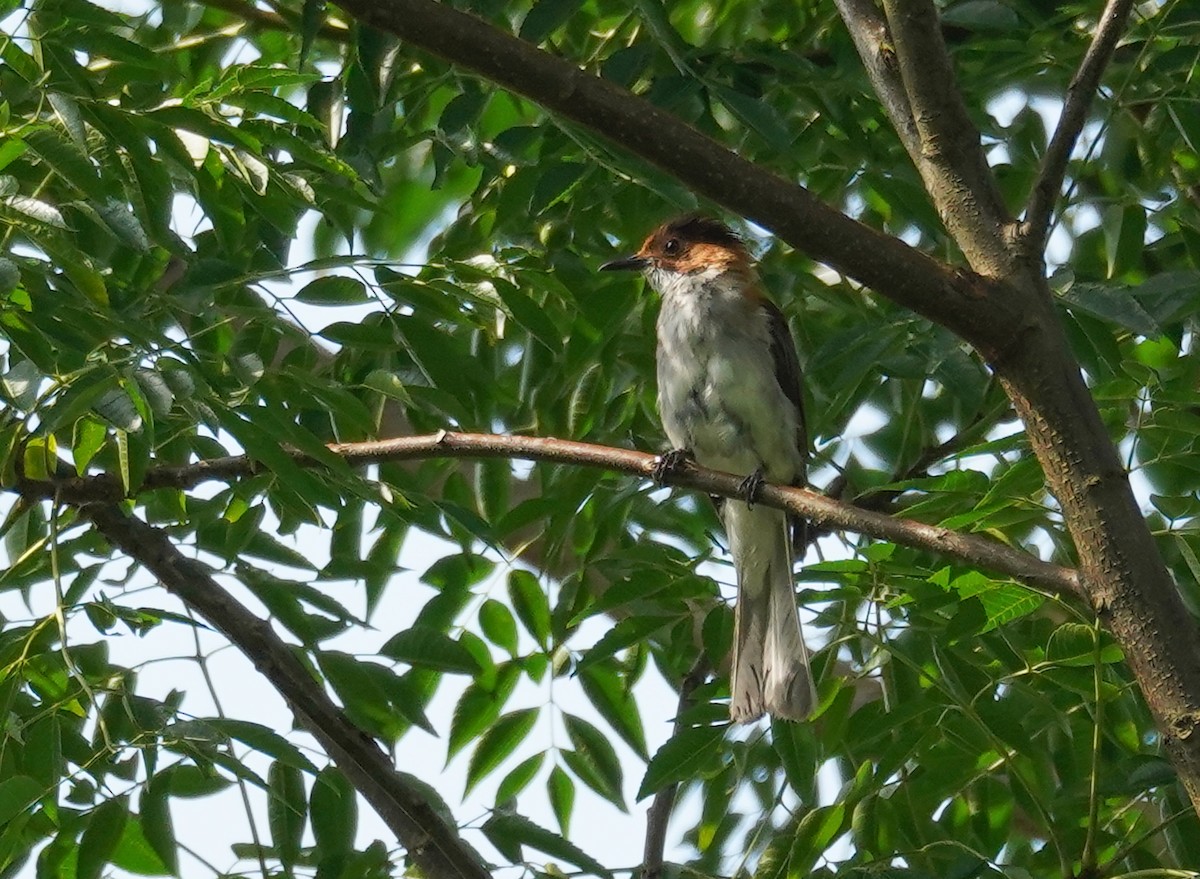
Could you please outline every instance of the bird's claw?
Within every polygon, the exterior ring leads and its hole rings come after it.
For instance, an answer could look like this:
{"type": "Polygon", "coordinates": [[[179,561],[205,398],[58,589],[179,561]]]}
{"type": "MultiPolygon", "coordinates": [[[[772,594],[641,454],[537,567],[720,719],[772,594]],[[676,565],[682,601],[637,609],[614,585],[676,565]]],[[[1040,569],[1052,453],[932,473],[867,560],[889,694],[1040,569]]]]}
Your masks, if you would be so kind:
{"type": "Polygon", "coordinates": [[[738,489],[739,493],[745,500],[748,509],[753,509],[754,505],[758,498],[761,489],[766,480],[762,468],[759,467],[745,478],[740,484],[738,489]]]}
{"type": "Polygon", "coordinates": [[[671,475],[683,468],[695,459],[690,449],[678,448],[669,451],[655,458],[652,466],[651,475],[655,482],[662,483],[671,475]]]}

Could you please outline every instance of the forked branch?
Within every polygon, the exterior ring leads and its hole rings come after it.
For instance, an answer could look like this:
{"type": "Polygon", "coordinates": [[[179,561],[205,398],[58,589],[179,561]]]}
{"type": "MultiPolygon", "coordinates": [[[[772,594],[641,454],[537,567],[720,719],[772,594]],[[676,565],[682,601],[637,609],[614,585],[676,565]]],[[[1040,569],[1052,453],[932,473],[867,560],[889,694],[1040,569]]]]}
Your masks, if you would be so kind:
{"type": "Polygon", "coordinates": [[[1030,253],[1042,254],[1048,237],[1051,217],[1062,187],[1070,157],[1087,117],[1088,111],[1129,16],[1134,0],[1108,0],[1102,13],[1091,43],[1067,90],[1060,119],[1043,158],[1026,210],[1021,232],[1030,253]]]}
{"type": "Polygon", "coordinates": [[[983,149],[978,130],[970,118],[954,77],[953,67],[940,28],[939,13],[931,0],[885,0],[884,7],[902,78],[920,142],[917,165],[925,185],[949,231],[975,270],[990,277],[1003,277],[1008,273],[1010,256],[1004,235],[1010,221],[983,149]]]}

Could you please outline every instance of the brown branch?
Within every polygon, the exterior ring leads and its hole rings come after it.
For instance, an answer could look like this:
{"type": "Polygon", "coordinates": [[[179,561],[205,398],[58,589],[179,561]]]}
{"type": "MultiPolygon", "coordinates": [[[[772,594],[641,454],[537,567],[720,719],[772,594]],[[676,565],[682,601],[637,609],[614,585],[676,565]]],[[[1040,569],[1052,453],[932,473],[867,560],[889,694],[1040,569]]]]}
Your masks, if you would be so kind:
{"type": "Polygon", "coordinates": [[[940,28],[939,17],[932,0],[885,0],[884,6],[904,86],[920,140],[917,167],[942,219],[974,269],[989,277],[1006,277],[1011,261],[1004,232],[1011,223],[985,155],[978,132],[970,118],[954,78],[953,68],[940,28]]]}
{"type": "MultiPolygon", "coordinates": [[[[664,856],[667,830],[678,790],[678,783],[673,783],[657,791],[648,813],[643,862],[640,873],[641,879],[662,879],[664,872],[664,856]]],[[[679,734],[684,728],[682,717],[693,704],[692,696],[697,688],[703,684],[709,671],[706,658],[702,653],[693,667],[683,679],[679,688],[679,699],[673,735],[679,734]]]]}
{"type": "Polygon", "coordinates": [[[991,358],[1012,338],[1005,328],[1019,324],[1022,311],[1009,293],[968,272],[955,272],[894,237],[859,223],[820,201],[809,190],[740,156],[649,101],[496,28],[481,19],[432,0],[339,0],[340,5],[361,21],[394,34],[411,43],[532,100],[659,167],[698,192],[770,230],[796,248],[908,308],[950,328],[991,358]]]}
{"type": "Polygon", "coordinates": [[[920,162],[920,137],[906,91],[902,80],[887,24],[873,0],[835,0],[839,13],[853,40],[871,83],[904,147],[915,164],[920,162]]]}
{"type": "MultiPolygon", "coordinates": [[[[942,555],[1013,577],[1021,582],[1065,596],[1081,597],[1083,593],[1075,570],[1044,562],[1027,553],[978,535],[962,534],[938,526],[870,511],[807,489],[764,484],[757,502],[785,510],[825,527],[858,533],[942,555]]],[[[328,446],[329,452],[352,466],[428,458],[506,458],[594,467],[651,479],[657,456],[642,452],[554,438],[483,434],[443,433],[328,446]]],[[[248,456],[233,456],[179,466],[152,468],[146,473],[141,490],[161,488],[188,489],[207,481],[236,479],[264,472],[266,468],[248,456]]],[[[21,479],[17,488],[25,497],[54,498],[73,505],[122,499],[123,488],[118,477],[105,474],[49,480],[21,479]]],[[[742,476],[688,465],[666,478],[666,484],[735,499],[742,496],[742,476]]],[[[300,467],[323,467],[326,463],[292,450],[290,455],[300,467]]]]}
{"type": "Polygon", "coordinates": [[[162,531],[124,513],[115,504],[87,502],[79,509],[111,543],[155,575],[170,592],[228,637],[283,696],[302,727],[309,731],[402,843],[412,864],[432,879],[489,879],[490,874],[478,855],[395,770],[391,760],[375,741],[351,723],[267,622],[259,618],[228,594],[201,563],[183,556],[162,531]]]}
{"type": "Polygon", "coordinates": [[[1030,253],[1041,257],[1048,237],[1051,217],[1062,187],[1070,157],[1083,126],[1103,74],[1113,54],[1133,4],[1133,0],[1108,0],[1099,20],[1093,39],[1068,87],[1059,121],[1045,154],[1029,199],[1021,229],[1021,235],[1030,253]]]}

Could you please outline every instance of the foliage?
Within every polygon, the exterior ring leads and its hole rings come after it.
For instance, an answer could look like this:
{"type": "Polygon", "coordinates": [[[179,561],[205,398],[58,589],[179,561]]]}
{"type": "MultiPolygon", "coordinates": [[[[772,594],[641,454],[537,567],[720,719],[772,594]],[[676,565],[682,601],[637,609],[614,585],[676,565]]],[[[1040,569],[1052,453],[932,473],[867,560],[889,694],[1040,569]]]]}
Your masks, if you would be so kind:
{"type": "MultiPolygon", "coordinates": [[[[824,540],[800,575],[822,685],[815,722],[734,732],[725,726],[723,674],[699,688],[676,733],[646,727],[638,698],[655,668],[676,685],[701,656],[720,668],[733,627],[715,517],[704,502],[590,469],[431,461],[351,471],[323,445],[446,428],[559,436],[651,450],[662,446],[652,387],[654,303],[635,281],[594,274],[597,264],[696,200],[673,180],[592,136],[315,3],[164,3],[130,14],[80,0],[0,1],[0,328],[4,341],[0,442],[5,485],[65,466],[120,475],[135,511],[246,591],[365,731],[403,752],[414,727],[437,731],[473,786],[499,778],[495,808],[469,837],[495,864],[563,862],[598,876],[621,867],[571,842],[577,791],[591,790],[617,810],[678,781],[684,796],[669,857],[702,874],[973,876],[1078,874],[1200,866],[1200,833],[1119,652],[1084,609],[914,550],[842,537],[824,540]],[[400,552],[416,530],[445,539],[446,553],[421,576],[433,593],[402,631],[374,613],[401,574],[400,552]],[[148,468],[244,452],[266,465],[265,474],[208,491],[140,490],[148,468]],[[511,700],[518,684],[551,682],[585,698],[589,714],[511,700]],[[542,753],[530,731],[548,715],[562,732],[542,753]],[[382,633],[369,652],[344,648],[371,623],[382,633]],[[306,471],[280,449],[307,450],[330,466],[306,471]],[[426,710],[459,681],[450,716],[426,710]]],[[[160,699],[139,692],[138,671],[109,656],[114,633],[204,627],[147,591],[146,581],[68,508],[9,501],[2,592],[41,609],[7,619],[0,634],[0,866],[8,877],[35,857],[38,877],[176,873],[181,867],[171,805],[240,784],[269,801],[269,826],[236,848],[241,872],[279,870],[345,878],[392,873],[404,854],[354,843],[358,805],[341,772],[259,717],[198,716],[182,691],[160,699]],[[240,758],[265,754],[265,774],[240,758]]],[[[1051,248],[1060,311],[1114,441],[1126,455],[1159,545],[1193,611],[1200,614],[1197,376],[1192,317],[1200,305],[1200,86],[1194,76],[1200,20],[1185,2],[1142,7],[1108,74],[1051,248]]],[[[956,255],[876,100],[832,4],[812,2],[540,0],[532,4],[464,3],[482,16],[641,94],[846,211],[953,263],[956,255]]],[[[908,516],[994,537],[1070,565],[1070,541],[1012,414],[981,360],[950,334],[862,292],[749,227],[766,287],[790,318],[805,368],[817,487],[844,478],[848,497],[891,488],[908,516]]],[[[1084,53],[1095,4],[961,0],[942,9],[960,84],[1013,210],[1025,200],[1048,136],[1045,123],[1084,53]]]]}

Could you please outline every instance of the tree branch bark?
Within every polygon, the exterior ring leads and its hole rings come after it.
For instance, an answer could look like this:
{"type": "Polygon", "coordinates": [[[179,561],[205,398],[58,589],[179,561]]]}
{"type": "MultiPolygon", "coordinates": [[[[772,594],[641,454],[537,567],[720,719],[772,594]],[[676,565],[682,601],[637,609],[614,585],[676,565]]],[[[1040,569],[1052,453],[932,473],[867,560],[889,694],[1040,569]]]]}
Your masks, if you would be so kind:
{"type": "Polygon", "coordinates": [[[1049,233],[1050,221],[1063,184],[1069,159],[1083,126],[1103,74],[1110,61],[1133,5],[1133,0],[1108,0],[1099,20],[1093,39],[1068,87],[1059,121],[1045,154],[1029,199],[1021,229],[1021,236],[1029,254],[1041,259],[1049,233]]]}
{"type": "Polygon", "coordinates": [[[1004,235],[1011,222],[983,150],[979,134],[971,120],[956,84],[952,65],[940,30],[938,14],[932,0],[884,0],[884,7],[895,48],[901,76],[920,141],[916,165],[944,223],[974,269],[987,277],[996,278],[1008,276],[1013,261],[1004,235]]]}
{"type": "Polygon", "coordinates": [[[201,563],[183,556],[162,531],[124,513],[115,504],[91,502],[79,506],[81,511],[111,543],[151,572],[170,591],[222,633],[253,663],[285,699],[302,727],[309,731],[402,843],[412,863],[432,879],[489,879],[490,874],[479,856],[395,770],[391,760],[375,741],[351,723],[267,622],[257,617],[224,590],[201,563]]]}
{"type": "MultiPolygon", "coordinates": [[[[797,514],[821,526],[858,533],[942,555],[1009,576],[1031,586],[1063,596],[1084,597],[1075,570],[1044,562],[1029,554],[981,536],[958,533],[942,527],[867,510],[808,489],[765,484],[756,502],[797,514]]],[[[329,451],[352,466],[429,458],[507,458],[601,468],[651,479],[656,457],[648,453],[554,438],[442,432],[435,434],[327,446],[329,451]]],[[[207,481],[236,479],[265,472],[266,468],[248,456],[234,456],[179,466],[158,467],[148,470],[140,490],[163,488],[188,489],[207,481]]],[[[72,505],[117,501],[124,495],[120,478],[105,474],[49,480],[22,479],[17,488],[26,498],[55,498],[72,505]]],[[[743,476],[692,466],[680,469],[666,478],[665,484],[735,499],[742,497],[743,476]]],[[[294,450],[289,453],[298,465],[316,469],[327,464],[294,450]]]]}

